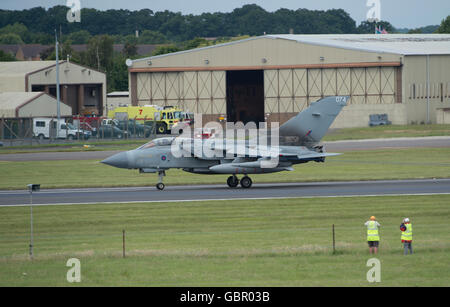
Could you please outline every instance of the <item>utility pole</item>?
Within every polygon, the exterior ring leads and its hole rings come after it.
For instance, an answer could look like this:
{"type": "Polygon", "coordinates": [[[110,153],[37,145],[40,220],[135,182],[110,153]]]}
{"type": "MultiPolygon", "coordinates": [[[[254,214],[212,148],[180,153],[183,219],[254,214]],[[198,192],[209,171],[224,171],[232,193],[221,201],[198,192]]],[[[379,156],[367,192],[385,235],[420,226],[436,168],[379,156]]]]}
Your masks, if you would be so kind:
{"type": "Polygon", "coordinates": [[[55,31],[55,36],[56,44],[55,48],[56,54],[56,83],[57,103],[57,115],[56,134],[56,138],[58,138],[59,134],[60,114],[60,91],[59,72],[59,46],[57,34],[56,29],[55,31]]]}
{"type": "Polygon", "coordinates": [[[97,63],[98,69],[100,72],[100,63],[99,50],[98,43],[96,47],[96,51],[97,63]]]}

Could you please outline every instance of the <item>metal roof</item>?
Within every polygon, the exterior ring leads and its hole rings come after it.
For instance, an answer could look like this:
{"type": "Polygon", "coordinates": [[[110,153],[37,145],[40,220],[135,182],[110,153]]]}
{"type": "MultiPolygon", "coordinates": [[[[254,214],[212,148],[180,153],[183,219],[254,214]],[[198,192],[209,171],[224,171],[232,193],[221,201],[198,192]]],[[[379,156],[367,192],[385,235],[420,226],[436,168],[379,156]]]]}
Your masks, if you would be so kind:
{"type": "MultiPolygon", "coordinates": [[[[0,76],[24,76],[29,73],[39,70],[47,68],[55,65],[55,61],[14,61],[12,62],[0,62],[0,76]]],[[[61,64],[65,61],[60,61],[61,64]]]]}
{"type": "Polygon", "coordinates": [[[302,35],[292,34],[274,34],[248,38],[241,40],[193,49],[138,59],[132,62],[136,62],[193,52],[208,49],[237,44],[251,40],[267,38],[272,39],[282,39],[294,41],[301,43],[331,47],[368,52],[383,53],[389,53],[405,55],[441,55],[450,54],[450,34],[306,34],[302,35]]]}
{"type": "Polygon", "coordinates": [[[127,91],[117,91],[115,92],[111,92],[107,94],[107,97],[129,97],[129,92],[127,91]]]}
{"type": "Polygon", "coordinates": [[[29,102],[39,97],[40,96],[46,94],[43,92],[0,92],[0,115],[7,117],[15,117],[16,109],[29,102]]]}
{"type": "MultiPolygon", "coordinates": [[[[56,106],[57,102],[56,98],[47,94],[44,92],[0,92],[0,117],[11,118],[15,118],[21,108],[30,103],[32,103],[37,99],[41,97],[46,97],[44,101],[54,103],[56,106]]],[[[72,115],[72,108],[64,103],[62,101],[60,105],[61,109],[61,115],[63,116],[72,115]]],[[[52,116],[56,111],[56,107],[52,110],[45,108],[41,107],[39,112],[46,115],[38,115],[41,116],[52,116]]]]}
{"type": "Polygon", "coordinates": [[[299,35],[284,34],[280,35],[266,35],[265,37],[276,39],[283,39],[295,41],[301,43],[354,50],[370,52],[385,53],[391,53],[405,55],[431,55],[450,54],[450,34],[345,34],[323,35],[299,35]]]}

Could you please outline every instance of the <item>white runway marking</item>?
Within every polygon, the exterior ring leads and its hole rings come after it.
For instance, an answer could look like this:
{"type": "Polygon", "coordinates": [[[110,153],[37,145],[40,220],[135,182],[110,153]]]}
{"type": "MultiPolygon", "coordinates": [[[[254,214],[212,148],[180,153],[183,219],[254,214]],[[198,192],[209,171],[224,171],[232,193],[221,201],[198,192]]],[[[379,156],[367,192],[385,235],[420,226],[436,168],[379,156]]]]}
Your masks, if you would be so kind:
{"type": "MultiPolygon", "coordinates": [[[[74,203],[61,203],[39,204],[33,204],[33,206],[61,206],[84,205],[111,204],[128,204],[151,203],[171,203],[194,202],[219,201],[226,201],[249,200],[260,200],[283,199],[301,199],[324,198],[338,198],[371,197],[386,197],[409,196],[421,196],[444,195],[450,195],[450,193],[418,193],[400,194],[385,194],[379,195],[375,194],[371,195],[342,195],[320,196],[311,196],[289,197],[274,197],[252,198],[247,197],[239,198],[230,198],[222,199],[224,198],[214,199],[199,199],[177,200],[165,200],[143,201],[133,201],[125,202],[121,201],[117,202],[96,202],[74,203]]],[[[16,205],[1,205],[0,207],[29,207],[31,204],[18,204],[16,205]]]]}

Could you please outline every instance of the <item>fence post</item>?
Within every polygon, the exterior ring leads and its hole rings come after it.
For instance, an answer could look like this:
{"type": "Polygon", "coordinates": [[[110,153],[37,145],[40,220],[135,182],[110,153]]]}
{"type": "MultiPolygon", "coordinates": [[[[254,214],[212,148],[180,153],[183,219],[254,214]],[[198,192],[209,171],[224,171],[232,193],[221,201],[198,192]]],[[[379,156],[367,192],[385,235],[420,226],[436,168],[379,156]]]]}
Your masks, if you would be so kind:
{"type": "Polygon", "coordinates": [[[1,130],[1,138],[3,142],[4,140],[4,114],[1,119],[0,132],[1,130]]]}
{"type": "Polygon", "coordinates": [[[123,258],[125,258],[126,257],[125,252],[125,230],[123,230],[123,258]]]}
{"type": "Polygon", "coordinates": [[[30,113],[29,124],[30,144],[32,147],[33,143],[33,136],[34,138],[33,131],[33,119],[31,114],[30,113]]]}
{"type": "Polygon", "coordinates": [[[336,252],[335,247],[335,226],[333,223],[332,228],[332,233],[333,249],[333,254],[337,253],[336,252]]]}

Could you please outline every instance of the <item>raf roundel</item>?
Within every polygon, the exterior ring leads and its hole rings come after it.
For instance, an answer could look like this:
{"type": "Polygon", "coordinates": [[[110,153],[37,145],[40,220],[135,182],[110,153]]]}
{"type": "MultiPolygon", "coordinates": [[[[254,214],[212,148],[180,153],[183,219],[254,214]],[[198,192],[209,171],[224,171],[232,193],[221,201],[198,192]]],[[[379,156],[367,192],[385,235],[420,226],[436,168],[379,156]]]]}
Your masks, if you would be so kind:
{"type": "Polygon", "coordinates": [[[166,155],[162,155],[161,158],[162,161],[165,161],[167,159],[166,155]]]}

